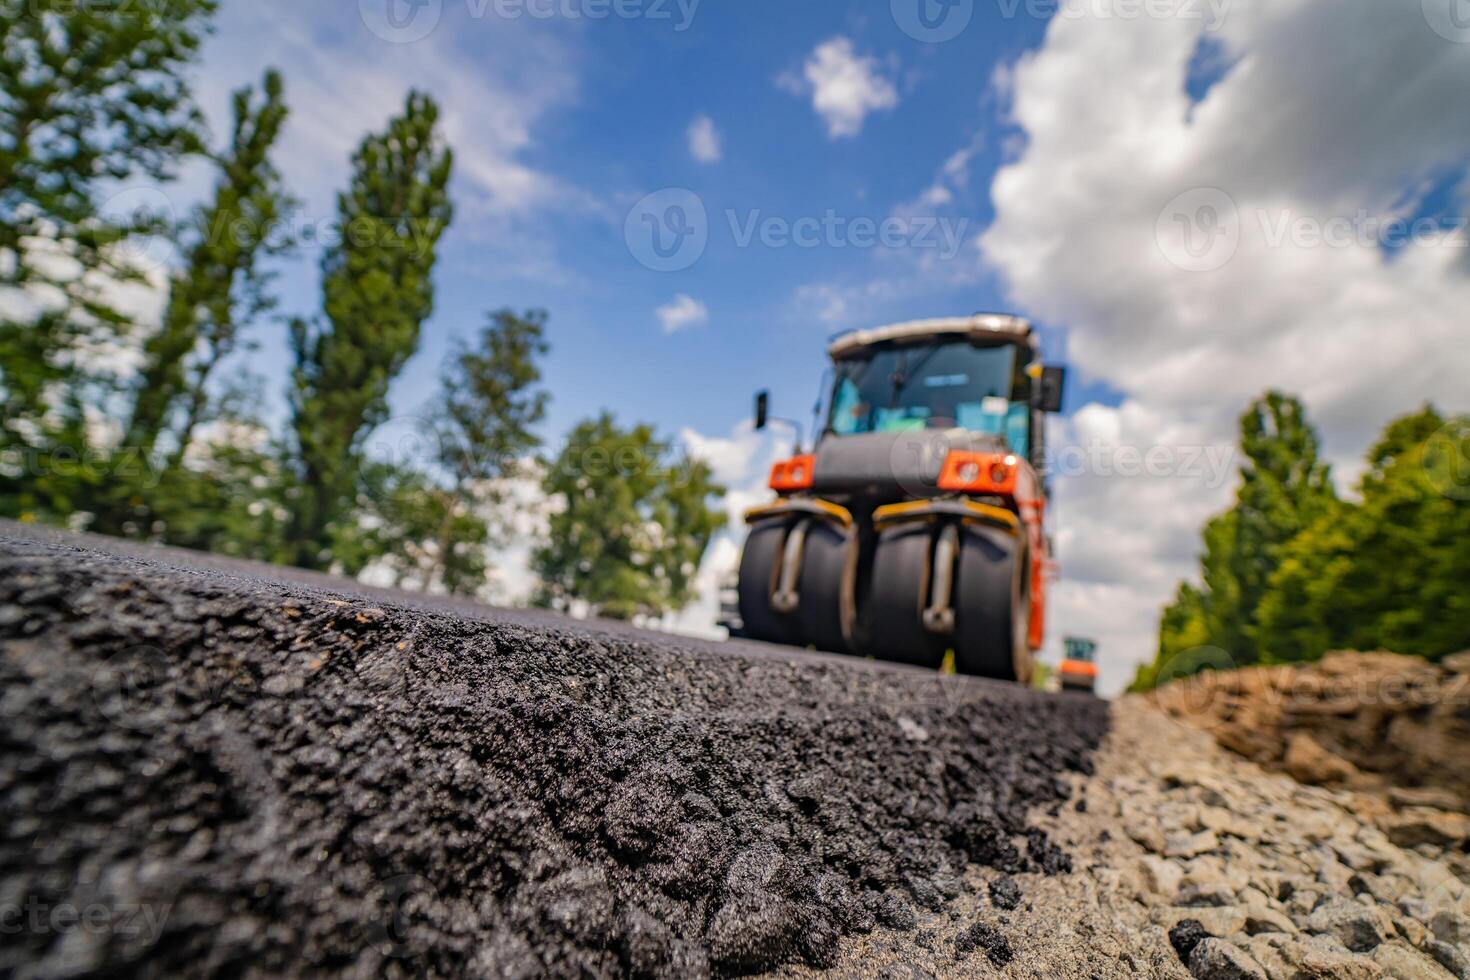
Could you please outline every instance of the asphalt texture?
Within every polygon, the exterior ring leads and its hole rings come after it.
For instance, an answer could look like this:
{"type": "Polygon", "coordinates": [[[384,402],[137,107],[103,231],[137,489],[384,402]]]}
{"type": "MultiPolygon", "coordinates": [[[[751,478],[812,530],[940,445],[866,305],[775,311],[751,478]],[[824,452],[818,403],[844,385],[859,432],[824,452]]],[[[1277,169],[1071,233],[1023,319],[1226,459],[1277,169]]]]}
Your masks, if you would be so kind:
{"type": "MultiPolygon", "coordinates": [[[[1027,818],[1062,801],[1108,728],[1106,706],[1096,700],[748,643],[705,642],[555,616],[384,592],[311,573],[0,524],[0,975],[669,976],[731,975],[834,963],[843,943],[878,926],[900,929],[958,896],[969,863],[1009,873],[1068,871],[1070,858],[1027,818]]],[[[984,924],[963,940],[998,965],[1012,955],[1003,931],[984,924]]]]}

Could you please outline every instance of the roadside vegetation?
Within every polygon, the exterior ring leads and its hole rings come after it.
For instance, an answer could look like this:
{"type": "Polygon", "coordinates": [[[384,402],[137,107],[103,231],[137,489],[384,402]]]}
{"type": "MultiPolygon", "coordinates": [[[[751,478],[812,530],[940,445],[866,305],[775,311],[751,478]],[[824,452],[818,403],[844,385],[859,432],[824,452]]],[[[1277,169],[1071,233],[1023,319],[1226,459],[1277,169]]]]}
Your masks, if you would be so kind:
{"type": "Polygon", "coordinates": [[[708,505],[721,494],[703,463],[676,459],[649,425],[621,426],[608,414],[581,424],[550,464],[537,431],[548,406],[539,364],[549,348],[546,312],[498,310],[447,358],[437,395],[418,413],[415,438],[428,448],[407,460],[372,453],[369,440],[389,419],[389,396],[435,306],[434,267],[454,210],[449,190],[455,162],[431,94],[413,92],[382,131],[367,135],[351,158],[351,177],[338,196],[337,236],[321,253],[321,307],[311,315],[283,317],[272,287],[277,270],[303,257],[284,231],[297,205],[272,158],[290,114],[288,80],[275,71],[235,94],[228,138],[214,148],[187,81],[216,9],[215,0],[164,0],[134,8],[40,1],[4,23],[0,53],[0,502],[0,515],[347,574],[385,568],[402,587],[474,595],[487,585],[487,548],[504,538],[507,488],[516,480],[535,480],[560,508],[537,558],[547,604],[583,600],[605,615],[661,614],[688,601],[697,563],[722,517],[708,505]],[[127,187],[167,183],[202,160],[215,170],[213,196],[190,215],[173,215],[166,206],[108,207],[127,187]],[[286,331],[291,361],[266,378],[248,370],[266,329],[286,331]],[[265,385],[280,385],[290,407],[284,425],[267,425],[260,395],[265,385]],[[605,450],[630,450],[592,473],[587,461],[605,450]],[[162,314],[141,312],[162,293],[162,314]]]}
{"type": "Polygon", "coordinates": [[[1318,438],[1297,399],[1272,391],[1254,402],[1241,417],[1241,471],[1235,504],[1204,526],[1199,583],[1181,582],[1175,599],[1162,614],[1157,658],[1139,668],[1132,690],[1143,690],[1208,669],[1312,661],[1335,650],[1390,651],[1438,660],[1470,646],[1470,423],[1443,417],[1431,405],[1390,422],[1370,451],[1353,500],[1339,498],[1320,457],[1318,438]]]}

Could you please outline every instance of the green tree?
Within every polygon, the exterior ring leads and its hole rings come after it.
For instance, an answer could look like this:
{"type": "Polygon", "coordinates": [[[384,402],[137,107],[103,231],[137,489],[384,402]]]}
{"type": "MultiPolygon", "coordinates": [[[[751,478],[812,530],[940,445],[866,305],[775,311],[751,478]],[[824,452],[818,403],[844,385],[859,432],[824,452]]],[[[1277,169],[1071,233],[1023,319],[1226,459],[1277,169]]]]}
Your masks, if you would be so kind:
{"type": "Polygon", "coordinates": [[[34,0],[23,12],[11,9],[0,25],[0,289],[11,312],[0,323],[0,515],[57,521],[89,508],[120,473],[97,438],[98,420],[111,417],[118,388],[117,353],[126,344],[132,323],[114,308],[117,284],[140,281],[143,273],[120,246],[131,234],[169,231],[160,214],[104,216],[103,192],[132,177],[167,182],[185,158],[201,150],[202,118],[191,100],[185,78],[216,6],[213,0],[160,0],[143,6],[74,4],[65,0],[34,0]]]}
{"type": "Polygon", "coordinates": [[[347,575],[357,575],[370,565],[380,565],[392,574],[395,586],[423,591],[440,590],[455,595],[475,595],[485,583],[487,575],[486,550],[490,543],[489,527],[472,500],[459,497],[413,466],[368,459],[364,462],[352,519],[333,526],[331,545],[333,559],[347,575]]]}
{"type": "MultiPolygon", "coordinates": [[[[476,514],[483,521],[505,503],[506,480],[522,475],[524,461],[541,443],[533,428],[544,419],[549,396],[541,387],[540,360],[550,348],[545,339],[546,311],[533,309],[522,315],[505,308],[490,314],[473,347],[459,343],[443,371],[433,422],[437,438],[437,461],[451,484],[434,507],[440,515],[423,581],[440,585],[452,593],[477,591],[484,581],[483,549],[466,550],[464,536],[476,514]]],[[[487,526],[473,535],[481,541],[504,542],[503,527],[487,526]]]]}
{"type": "Polygon", "coordinates": [[[160,526],[156,536],[170,544],[227,555],[277,563],[289,561],[291,554],[287,546],[292,504],[290,474],[283,465],[283,454],[258,424],[246,418],[235,422],[226,414],[233,435],[194,442],[187,463],[158,471],[155,482],[146,486],[147,515],[160,526]]]}
{"type": "Polygon", "coordinates": [[[1260,639],[1265,658],[1276,662],[1314,660],[1329,650],[1387,650],[1435,659],[1470,647],[1470,595],[1464,585],[1470,578],[1470,502],[1461,485],[1443,483],[1436,454],[1448,451],[1457,459],[1470,459],[1470,421],[1450,425],[1430,406],[1392,422],[1367,456],[1368,468],[1359,484],[1360,504],[1345,503],[1292,540],[1271,580],[1260,610],[1260,639]]]}
{"type": "Polygon", "coordinates": [[[587,602],[602,615],[625,619],[639,613],[655,615],[684,606],[693,596],[693,580],[704,552],[725,517],[708,503],[725,492],[712,482],[709,466],[698,459],[668,459],[668,446],[658,442],[653,428],[643,423],[624,430],[608,412],[575,426],[561,452],[546,473],[542,487],[554,504],[547,538],[532,559],[543,583],[535,599],[540,605],[564,607],[575,598],[587,602]]]}
{"type": "Polygon", "coordinates": [[[1258,612],[1272,574],[1281,565],[1283,550],[1294,537],[1337,506],[1328,466],[1320,460],[1318,440],[1298,399],[1272,391],[1253,402],[1240,418],[1242,463],[1235,505],[1205,525],[1200,563],[1202,587],[1182,584],[1174,602],[1162,612],[1158,658],[1151,672],[1144,671],[1134,683],[1145,688],[1166,664],[1170,677],[1190,672],[1182,656],[1194,648],[1213,647],[1224,653],[1198,662],[1213,664],[1222,657],[1239,666],[1260,661],[1258,612]]]}
{"type": "Polygon", "coordinates": [[[197,213],[197,238],[188,247],[185,268],[173,276],[162,326],[144,345],[145,362],[136,389],[125,444],[150,454],[171,415],[179,412],[173,450],[175,462],[182,456],[196,427],[204,419],[208,402],[207,384],[219,364],[237,350],[240,329],[275,307],[266,290],[271,276],[262,269],[261,259],[281,253],[288,244],[279,236],[281,216],[290,204],[270,155],[288,116],[280,74],[269,70],[262,81],[263,102],[256,107],[249,87],[234,93],[232,138],[226,151],[216,159],[222,175],[211,204],[197,213]]]}
{"type": "Polygon", "coordinates": [[[37,424],[70,453],[84,452],[76,416],[87,399],[82,390],[92,386],[88,359],[77,355],[78,347],[105,347],[130,326],[111,304],[106,284],[141,279],[141,273],[116,247],[133,232],[167,230],[157,213],[115,219],[102,216],[100,189],[134,177],[167,182],[184,158],[201,151],[202,118],[191,98],[184,73],[194,60],[216,6],[215,0],[154,0],[146,4],[80,4],[66,0],[31,0],[24,12],[9,10],[0,43],[0,224],[0,288],[42,298],[37,314],[21,322],[0,322],[0,391],[6,423],[0,439],[37,451],[37,424]]]}
{"type": "MultiPolygon", "coordinates": [[[[122,442],[109,468],[111,479],[98,489],[91,529],[105,533],[148,534],[179,544],[169,527],[209,525],[209,517],[190,514],[183,505],[190,500],[219,506],[210,488],[190,488],[191,475],[179,473],[196,428],[213,414],[248,428],[251,422],[225,407],[235,393],[227,391],[211,396],[209,384],[219,364],[238,350],[241,329],[274,307],[261,259],[283,252],[288,244],[278,236],[280,217],[289,203],[270,155],[287,115],[279,74],[270,70],[263,79],[264,102],[255,107],[248,87],[235,92],[232,137],[227,149],[214,158],[221,174],[212,202],[196,211],[191,240],[183,242],[185,265],[170,276],[169,296],[160,327],[143,343],[143,364],[131,393],[132,408],[122,442]],[[171,443],[167,463],[162,466],[153,453],[161,436],[167,434],[171,443]]],[[[198,538],[192,530],[183,536],[191,542],[198,538]]]]}
{"type": "Polygon", "coordinates": [[[518,315],[507,309],[491,313],[473,345],[459,341],[445,363],[429,424],[434,449],[426,473],[406,464],[368,461],[356,507],[357,519],[339,524],[333,538],[332,556],[352,573],[381,560],[400,586],[473,596],[485,585],[488,570],[486,548],[505,541],[502,519],[509,479],[523,475],[525,458],[541,444],[532,428],[544,418],[548,396],[540,387],[539,359],[549,349],[545,337],[546,312],[537,310],[518,315]]]}
{"type": "Polygon", "coordinates": [[[342,239],[323,258],[324,326],[294,320],[290,329],[295,359],[291,394],[292,422],[300,490],[293,533],[296,564],[315,568],[329,565],[334,524],[347,514],[356,495],[363,438],[386,418],[389,385],[416,349],[422,324],[433,310],[432,274],[437,243],[453,214],[447,191],[453,157],[437,136],[438,108],[428,96],[411,92],[403,114],[392,119],[384,132],[366,138],[354,156],[354,172],[349,189],[338,197],[342,239]]]}

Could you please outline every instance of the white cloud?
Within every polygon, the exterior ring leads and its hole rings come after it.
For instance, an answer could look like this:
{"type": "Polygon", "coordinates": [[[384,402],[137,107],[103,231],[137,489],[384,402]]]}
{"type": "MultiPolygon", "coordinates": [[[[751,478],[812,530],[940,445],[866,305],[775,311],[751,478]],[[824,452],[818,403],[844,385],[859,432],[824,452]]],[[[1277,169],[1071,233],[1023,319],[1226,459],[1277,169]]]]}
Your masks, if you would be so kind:
{"type": "Polygon", "coordinates": [[[690,155],[697,161],[703,163],[714,163],[720,161],[723,155],[721,135],[712,119],[704,114],[698,114],[690,124],[686,133],[690,155]]]}
{"type": "Polygon", "coordinates": [[[709,318],[708,310],[705,304],[683,293],[678,293],[670,303],[656,309],[655,313],[665,334],[671,334],[689,328],[707,323],[709,318]]]}
{"type": "Polygon", "coordinates": [[[797,95],[810,95],[813,108],[826,123],[829,139],[853,137],[859,134],[869,113],[894,108],[899,100],[897,90],[876,57],[857,55],[849,38],[838,36],[819,44],[808,57],[799,78],[791,74],[783,75],[779,81],[782,86],[797,95]]]}
{"type": "Polygon", "coordinates": [[[285,7],[243,3],[223,5],[216,34],[206,48],[197,87],[217,134],[227,133],[229,90],[257,81],[267,63],[282,67],[291,116],[280,144],[280,165],[293,191],[304,197],[311,213],[335,212],[335,191],[348,172],[350,154],[363,137],[400,110],[410,88],[431,93],[440,106],[443,132],[454,150],[460,206],[496,217],[560,205],[579,194],[524,160],[535,145],[534,130],[548,113],[574,100],[578,86],[571,43],[560,32],[536,30],[524,22],[485,18],[453,23],[449,7],[437,30],[416,43],[393,44],[376,37],[353,12],[314,3],[285,7]],[[475,56],[458,44],[472,31],[475,56]]]}
{"type": "MultiPolygon", "coordinates": [[[[1470,103],[1456,95],[1470,87],[1470,50],[1430,31],[1417,2],[1344,5],[1327,0],[1241,0],[1215,34],[1235,65],[1193,106],[1184,85],[1203,25],[1188,16],[1125,19],[1074,15],[1052,19],[1044,46],[1005,75],[1025,147],[992,183],[996,221],[980,241],[985,259],[1003,275],[1016,306],[1067,331],[1073,367],[1125,393],[1121,407],[1081,412],[1063,439],[1085,439],[1088,426],[1123,445],[1228,449],[1243,404],[1269,386],[1301,394],[1334,462],[1349,469],[1385,421],[1429,398],[1450,409],[1464,409],[1470,360],[1462,312],[1470,306],[1469,250],[1435,243],[1406,246],[1389,260],[1373,241],[1324,244],[1290,231],[1392,219],[1432,176],[1463,173],[1470,150],[1470,103]],[[1185,231],[1206,259],[1189,272],[1185,231]]],[[[1091,474],[1057,480],[1059,548],[1065,573],[1053,607],[1056,625],[1104,639],[1104,685],[1114,691],[1127,680],[1128,664],[1152,656],[1158,615],[1179,577],[1191,573],[1201,519],[1229,500],[1229,487],[1207,487],[1185,478],[1135,479],[1091,474]]]]}
{"type": "Polygon", "coordinates": [[[770,467],[776,460],[789,456],[793,448],[788,436],[773,431],[755,432],[751,421],[747,420],[736,425],[729,436],[708,436],[690,428],[682,429],[679,437],[690,455],[710,464],[715,481],[726,488],[723,504],[727,515],[727,526],[715,535],[701,563],[696,585],[698,596],[690,605],[670,618],[670,627],[701,636],[716,632],[715,622],[719,611],[719,588],[737,568],[746,530],[744,515],[746,511],[775,497],[767,484],[770,467]]]}
{"type": "Polygon", "coordinates": [[[985,134],[980,131],[967,144],[952,154],[942,165],[930,184],[914,202],[898,206],[893,213],[897,216],[908,219],[936,216],[940,210],[968,193],[971,175],[970,164],[973,157],[985,147],[985,134]]]}

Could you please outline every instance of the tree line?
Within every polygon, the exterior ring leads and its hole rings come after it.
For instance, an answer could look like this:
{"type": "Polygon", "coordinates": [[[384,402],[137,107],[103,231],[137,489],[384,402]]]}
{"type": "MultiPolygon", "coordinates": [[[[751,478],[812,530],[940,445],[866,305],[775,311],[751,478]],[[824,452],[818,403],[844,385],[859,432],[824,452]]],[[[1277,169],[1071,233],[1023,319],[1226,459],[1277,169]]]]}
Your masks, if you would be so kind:
{"type": "Polygon", "coordinates": [[[1429,405],[1390,422],[1369,451],[1355,499],[1339,498],[1319,449],[1319,439],[1298,399],[1270,391],[1252,403],[1240,418],[1240,480],[1234,505],[1205,524],[1198,583],[1184,582],[1162,614],[1156,660],[1140,666],[1132,690],[1142,690],[1207,669],[1312,661],[1333,650],[1386,650],[1436,660],[1470,646],[1470,419],[1447,419],[1429,405]]]}
{"type": "Polygon", "coordinates": [[[419,415],[425,451],[411,461],[374,456],[368,438],[388,420],[390,388],[417,349],[435,300],[433,275],[441,239],[455,216],[449,189],[455,163],[431,95],[414,91],[381,131],[366,135],[352,156],[349,183],[337,194],[335,232],[321,252],[319,310],[283,319],[273,288],[276,268],[297,256],[299,244],[281,233],[297,203],[273,159],[290,112],[284,78],[273,70],[233,95],[231,127],[222,145],[214,149],[186,79],[216,13],[217,0],[159,0],[145,5],[95,5],[35,0],[24,15],[6,20],[0,56],[0,351],[0,517],[55,524],[351,575],[384,566],[406,587],[474,595],[488,581],[487,552],[507,534],[503,505],[513,480],[537,480],[551,503],[550,530],[533,553],[538,602],[558,607],[580,599],[607,615],[659,614],[689,601],[700,556],[724,518],[709,503],[722,494],[706,463],[680,456],[647,425],[622,426],[608,413],[580,423],[549,459],[537,433],[549,405],[540,366],[550,347],[545,311],[492,310],[472,339],[458,342],[443,366],[437,393],[419,415]],[[214,170],[213,196],[182,220],[161,209],[113,213],[107,197],[128,184],[166,185],[197,160],[214,170]],[[261,379],[246,368],[270,323],[289,337],[288,419],[275,431],[262,422],[261,379]],[[161,272],[136,258],[138,241],[165,242],[171,257],[161,272]],[[157,323],[135,312],[137,291],[167,295],[157,323]]]}

